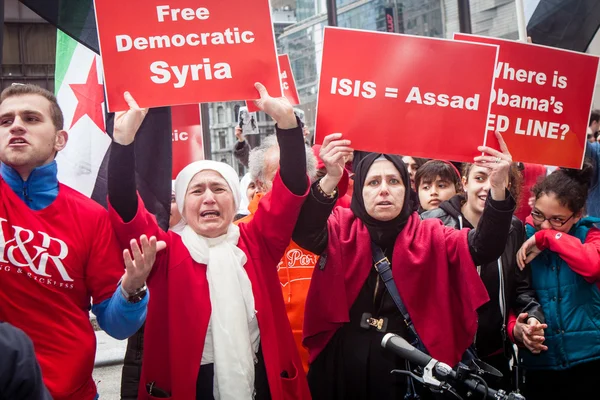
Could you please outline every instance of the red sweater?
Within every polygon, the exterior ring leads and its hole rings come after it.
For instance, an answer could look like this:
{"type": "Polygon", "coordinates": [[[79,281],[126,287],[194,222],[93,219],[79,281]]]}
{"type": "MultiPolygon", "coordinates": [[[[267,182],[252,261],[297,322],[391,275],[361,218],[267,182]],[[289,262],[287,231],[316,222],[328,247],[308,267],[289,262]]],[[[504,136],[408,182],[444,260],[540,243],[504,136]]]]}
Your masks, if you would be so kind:
{"type": "MultiPolygon", "coordinates": [[[[477,309],[489,300],[486,289],[478,275],[468,248],[467,235],[468,230],[457,230],[443,226],[441,221],[436,219],[421,221],[416,212],[410,218],[396,240],[392,260],[392,270],[395,282],[418,334],[432,357],[452,365],[457,364],[463,353],[473,341],[477,328],[477,309]]],[[[349,322],[349,312],[368,276],[373,264],[369,232],[359,219],[350,210],[338,207],[334,211],[328,222],[327,264],[322,268],[315,268],[306,306],[303,343],[308,349],[312,363],[342,325],[349,322]]]]}
{"type": "Polygon", "coordinates": [[[55,400],[90,400],[96,397],[96,388],[92,378],[96,346],[96,338],[89,320],[89,309],[92,297],[96,305],[112,296],[124,271],[122,257],[106,211],[98,204],[66,186],[60,184],[58,196],[50,206],[38,211],[32,210],[0,178],[0,320],[8,322],[21,329],[32,339],[46,385],[55,400]]]}
{"type": "MultiPolygon", "coordinates": [[[[124,223],[112,207],[109,211],[120,242],[124,248],[128,247],[129,240],[143,234],[154,236],[167,242],[167,249],[159,254],[147,283],[152,296],[148,309],[144,341],[144,356],[138,398],[148,400],[154,399],[146,394],[146,383],[155,382],[157,387],[171,392],[173,400],[190,400],[196,397],[196,386],[211,309],[208,282],[206,278],[206,265],[196,263],[183,243],[180,236],[170,231],[165,233],[158,226],[154,217],[145,210],[142,201],[138,198],[138,210],[134,219],[128,223],[124,223]]],[[[263,353],[270,389],[273,400],[296,399],[310,399],[309,389],[287,317],[277,270],[277,265],[290,241],[293,229],[306,195],[297,197],[287,189],[277,174],[271,192],[263,198],[252,222],[239,224],[240,236],[238,246],[248,257],[244,267],[252,284],[263,353]],[[290,378],[282,377],[284,371],[290,378]],[[271,196],[278,201],[271,202],[271,196]]]]}

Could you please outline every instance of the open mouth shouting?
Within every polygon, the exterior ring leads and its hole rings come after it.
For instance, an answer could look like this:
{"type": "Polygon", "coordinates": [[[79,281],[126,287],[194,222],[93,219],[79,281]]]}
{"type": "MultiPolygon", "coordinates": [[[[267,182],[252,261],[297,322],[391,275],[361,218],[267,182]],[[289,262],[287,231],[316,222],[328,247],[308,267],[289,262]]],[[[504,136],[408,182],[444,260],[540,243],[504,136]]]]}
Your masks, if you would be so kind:
{"type": "Polygon", "coordinates": [[[217,219],[221,214],[219,211],[215,210],[208,210],[200,213],[200,217],[203,219],[209,220],[212,219],[217,219]]]}
{"type": "Polygon", "coordinates": [[[12,147],[20,147],[25,146],[29,144],[24,138],[20,137],[14,137],[9,140],[9,146],[12,147]]]}

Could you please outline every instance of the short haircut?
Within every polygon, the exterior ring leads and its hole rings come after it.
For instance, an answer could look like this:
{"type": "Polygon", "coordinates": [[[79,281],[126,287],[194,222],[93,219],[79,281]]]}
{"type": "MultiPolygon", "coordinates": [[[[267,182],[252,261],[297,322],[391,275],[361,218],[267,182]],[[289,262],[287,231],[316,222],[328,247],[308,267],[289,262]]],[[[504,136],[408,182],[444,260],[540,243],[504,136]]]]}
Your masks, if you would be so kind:
{"type": "Polygon", "coordinates": [[[421,183],[433,183],[438,176],[443,180],[454,184],[457,193],[462,193],[462,183],[460,174],[456,168],[448,162],[440,160],[430,160],[422,165],[417,171],[415,177],[415,188],[418,192],[421,183]]]}
{"type": "MultiPolygon", "coordinates": [[[[257,181],[266,182],[265,171],[265,160],[268,150],[274,147],[278,147],[278,144],[276,135],[269,135],[261,140],[261,144],[250,151],[248,168],[249,166],[249,171],[252,181],[256,182],[257,181]]],[[[311,147],[305,146],[307,169],[307,173],[312,182],[316,177],[317,167],[317,161],[315,156],[311,147]]]]}
{"type": "Polygon", "coordinates": [[[0,96],[0,104],[10,97],[29,95],[38,95],[43,97],[49,101],[50,105],[50,116],[57,131],[64,129],[64,119],[63,114],[53,93],[39,86],[31,84],[12,84],[12,85],[3,90],[0,96]]]}
{"type": "Polygon", "coordinates": [[[591,126],[593,122],[600,122],[600,110],[596,109],[597,110],[592,110],[588,126],[591,126]]]}

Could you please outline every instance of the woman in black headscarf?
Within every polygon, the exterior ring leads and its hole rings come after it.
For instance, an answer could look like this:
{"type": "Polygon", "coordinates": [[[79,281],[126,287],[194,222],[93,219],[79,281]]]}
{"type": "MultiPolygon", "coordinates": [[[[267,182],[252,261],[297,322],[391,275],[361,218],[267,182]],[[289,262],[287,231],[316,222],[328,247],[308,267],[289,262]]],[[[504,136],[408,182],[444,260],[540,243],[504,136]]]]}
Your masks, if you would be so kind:
{"type": "Polygon", "coordinates": [[[320,156],[327,167],[327,175],[313,184],[298,221],[293,238],[300,246],[321,256],[312,278],[306,306],[303,343],[310,353],[309,383],[313,399],[400,399],[406,394],[410,384],[405,378],[390,374],[391,369],[405,369],[405,362],[381,347],[381,341],[385,333],[392,332],[412,341],[414,337],[374,265],[385,255],[390,262],[394,281],[422,344],[434,358],[455,365],[472,342],[477,328],[476,309],[488,300],[486,291],[477,274],[475,265],[495,259],[503,252],[515,203],[505,187],[511,156],[503,142],[503,153],[483,146],[478,149],[488,155],[475,157],[475,163],[489,168],[493,183],[478,231],[457,231],[445,228],[439,221],[420,221],[410,197],[410,178],[406,167],[399,156],[370,153],[357,164],[351,209],[333,208],[337,197],[336,187],[342,175],[345,160],[352,150],[349,141],[342,139],[341,133],[325,137],[320,156]]]}

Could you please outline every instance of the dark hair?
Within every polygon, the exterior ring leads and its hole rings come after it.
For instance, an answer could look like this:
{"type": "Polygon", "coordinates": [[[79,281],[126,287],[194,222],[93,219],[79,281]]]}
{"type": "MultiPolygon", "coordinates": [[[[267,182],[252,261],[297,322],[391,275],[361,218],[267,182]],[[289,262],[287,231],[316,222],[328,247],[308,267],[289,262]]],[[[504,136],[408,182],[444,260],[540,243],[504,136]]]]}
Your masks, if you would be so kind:
{"type": "MultiPolygon", "coordinates": [[[[514,199],[517,204],[519,204],[522,186],[523,178],[518,164],[513,162],[510,167],[509,178],[509,190],[514,199]]],[[[463,166],[462,174],[465,180],[468,181],[469,174],[474,164],[468,163],[463,166]]]]}
{"type": "Polygon", "coordinates": [[[417,171],[415,177],[415,188],[417,192],[421,182],[432,183],[438,176],[443,180],[453,183],[457,193],[462,193],[462,185],[460,173],[448,162],[440,160],[430,160],[421,166],[417,171]]]}
{"type": "Polygon", "coordinates": [[[575,169],[558,169],[534,186],[532,190],[537,201],[542,195],[554,195],[562,206],[565,206],[573,212],[578,212],[584,209],[587,199],[594,171],[592,165],[586,162],[581,170],[575,169]]]}
{"type": "Polygon", "coordinates": [[[592,110],[588,126],[591,126],[593,122],[600,122],[600,110],[599,110],[595,109],[597,110],[592,110]]]}
{"type": "Polygon", "coordinates": [[[63,114],[58,104],[56,97],[49,91],[39,86],[31,84],[12,84],[12,85],[3,90],[0,96],[0,104],[10,97],[29,95],[38,95],[43,97],[50,102],[50,116],[54,126],[55,126],[56,130],[62,130],[64,126],[64,119],[63,114]]]}

